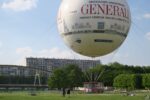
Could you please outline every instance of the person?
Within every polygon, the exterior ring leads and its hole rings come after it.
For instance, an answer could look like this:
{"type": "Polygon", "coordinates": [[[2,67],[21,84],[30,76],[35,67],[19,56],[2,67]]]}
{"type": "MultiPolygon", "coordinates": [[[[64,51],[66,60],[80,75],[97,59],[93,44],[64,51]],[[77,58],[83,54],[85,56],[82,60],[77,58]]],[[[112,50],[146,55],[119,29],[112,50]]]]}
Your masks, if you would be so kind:
{"type": "Polygon", "coordinates": [[[62,93],[65,98],[66,92],[65,87],[64,89],[63,87],[63,92],[62,93]]]}
{"type": "Polygon", "coordinates": [[[67,93],[70,98],[70,89],[69,90],[68,88],[67,93]]]}

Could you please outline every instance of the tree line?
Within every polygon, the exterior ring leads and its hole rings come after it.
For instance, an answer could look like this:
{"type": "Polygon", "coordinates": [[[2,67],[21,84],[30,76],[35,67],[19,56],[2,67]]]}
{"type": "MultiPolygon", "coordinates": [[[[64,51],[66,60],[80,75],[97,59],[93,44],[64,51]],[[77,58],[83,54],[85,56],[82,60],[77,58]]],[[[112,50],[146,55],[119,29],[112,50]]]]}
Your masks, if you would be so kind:
{"type": "Polygon", "coordinates": [[[150,78],[148,78],[150,73],[150,66],[135,66],[123,65],[116,62],[108,65],[98,65],[91,68],[84,72],[82,72],[80,68],[76,65],[69,65],[65,67],[54,70],[51,76],[48,81],[49,86],[52,88],[70,88],[76,87],[83,86],[83,82],[101,82],[106,86],[110,86],[120,88],[141,88],[150,87],[148,84],[149,83],[150,85],[150,78]],[[127,86],[122,84],[123,83],[129,84],[127,86]],[[116,78],[121,77],[118,79],[116,78]],[[123,74],[125,76],[122,76],[123,74]],[[120,74],[121,76],[119,76],[120,74]],[[120,79],[122,80],[119,80],[120,79]]]}
{"type": "Polygon", "coordinates": [[[114,80],[113,86],[117,88],[128,89],[126,90],[141,89],[146,89],[150,88],[150,74],[120,74],[122,75],[118,75],[114,80]]]}
{"type": "MultiPolygon", "coordinates": [[[[78,66],[78,65],[73,64],[71,65],[67,65],[63,67],[58,68],[54,70],[49,78],[42,76],[41,75],[40,81],[41,79],[41,84],[48,84],[50,88],[72,88],[76,87],[83,86],[83,82],[101,82],[106,86],[110,86],[118,88],[141,88],[150,87],[150,75],[149,77],[150,71],[150,66],[134,66],[124,65],[116,62],[106,65],[102,65],[92,66],[87,70],[83,72],[78,66]],[[122,84],[125,83],[127,84],[122,84]]],[[[0,76],[0,84],[33,84],[34,82],[34,76],[25,77],[23,76],[0,76]]]]}

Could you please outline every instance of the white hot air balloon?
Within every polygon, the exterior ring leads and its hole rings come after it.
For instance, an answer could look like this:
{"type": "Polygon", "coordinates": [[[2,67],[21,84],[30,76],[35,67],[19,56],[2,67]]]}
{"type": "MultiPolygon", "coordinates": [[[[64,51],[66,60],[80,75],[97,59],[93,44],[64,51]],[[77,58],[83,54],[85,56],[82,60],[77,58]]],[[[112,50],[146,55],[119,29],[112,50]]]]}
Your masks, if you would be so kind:
{"type": "Polygon", "coordinates": [[[131,24],[131,17],[129,7],[126,1],[127,0],[62,0],[61,6],[60,6],[57,19],[58,29],[62,37],[65,42],[71,49],[80,54],[91,57],[96,57],[105,55],[110,53],[117,49],[123,42],[126,38],[130,28],[131,24]]]}

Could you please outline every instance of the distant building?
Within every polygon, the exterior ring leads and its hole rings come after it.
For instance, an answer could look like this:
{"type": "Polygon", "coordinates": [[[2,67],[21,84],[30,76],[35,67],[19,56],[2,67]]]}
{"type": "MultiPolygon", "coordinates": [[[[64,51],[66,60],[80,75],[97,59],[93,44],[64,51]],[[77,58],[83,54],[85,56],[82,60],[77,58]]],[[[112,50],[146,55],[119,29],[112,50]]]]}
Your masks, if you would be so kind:
{"type": "Polygon", "coordinates": [[[35,76],[35,74],[40,74],[40,76],[48,77],[50,76],[52,71],[55,69],[66,66],[67,65],[71,64],[75,64],[79,66],[82,70],[83,71],[84,71],[90,68],[91,67],[95,66],[101,63],[100,62],[99,60],[82,60],[66,59],[62,59],[46,58],[26,58],[26,66],[12,65],[0,65],[0,76],[26,76],[24,77],[29,76],[35,76]]]}
{"type": "MultiPolygon", "coordinates": [[[[25,76],[26,77],[31,76],[35,76],[36,72],[40,74],[41,76],[43,72],[43,70],[36,69],[28,66],[24,66],[14,65],[0,65],[0,76],[25,76]]],[[[44,72],[45,73],[48,71],[44,72]]]]}
{"type": "Polygon", "coordinates": [[[29,71],[30,69],[29,68],[25,66],[11,65],[0,65],[0,76],[29,76],[29,71]]]}
{"type": "MultiPolygon", "coordinates": [[[[65,66],[69,64],[75,64],[79,66],[80,69],[81,67],[82,71],[84,71],[90,68],[91,67],[95,66],[99,64],[101,64],[100,60],[83,60],[67,59],[63,59],[47,58],[34,58],[30,57],[32,58],[26,58],[26,62],[27,66],[31,67],[29,68],[34,68],[38,70],[42,70],[44,75],[45,73],[46,75],[45,71],[52,72],[54,69],[59,68],[65,66]]],[[[34,73],[29,73],[32,74],[34,73]]]]}

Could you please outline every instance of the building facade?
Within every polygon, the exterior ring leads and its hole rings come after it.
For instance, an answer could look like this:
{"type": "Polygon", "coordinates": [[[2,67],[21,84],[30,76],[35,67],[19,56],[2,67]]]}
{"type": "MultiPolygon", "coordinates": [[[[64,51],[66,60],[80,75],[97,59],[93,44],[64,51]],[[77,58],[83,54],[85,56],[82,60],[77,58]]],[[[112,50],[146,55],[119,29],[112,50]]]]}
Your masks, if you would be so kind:
{"type": "Polygon", "coordinates": [[[66,66],[67,65],[71,64],[75,64],[79,66],[79,69],[80,67],[82,71],[85,71],[91,67],[93,67],[101,63],[100,62],[99,60],[82,60],[66,59],[62,59],[46,58],[26,58],[26,66],[12,65],[0,65],[0,76],[26,76],[24,77],[31,76],[35,76],[36,74],[40,74],[40,76],[48,77],[50,76],[52,71],[55,69],[66,66]]]}
{"type": "MultiPolygon", "coordinates": [[[[12,65],[0,65],[0,76],[22,76],[26,77],[31,76],[35,76],[36,73],[40,74],[41,76],[43,72],[43,70],[41,70],[27,66],[12,65]]],[[[44,73],[46,73],[45,71],[44,73]]]]}
{"type": "Polygon", "coordinates": [[[25,66],[11,65],[0,65],[0,76],[29,76],[30,69],[29,68],[25,66]]]}
{"type": "Polygon", "coordinates": [[[100,60],[81,60],[67,59],[63,59],[47,58],[34,58],[30,57],[32,58],[26,58],[26,62],[27,66],[30,66],[28,67],[38,69],[43,71],[43,75],[46,71],[51,72],[55,69],[58,68],[63,67],[70,64],[75,64],[79,66],[79,69],[80,67],[82,71],[85,71],[91,67],[93,67],[97,65],[101,64],[100,60]]]}

